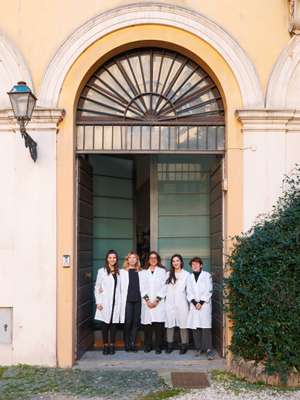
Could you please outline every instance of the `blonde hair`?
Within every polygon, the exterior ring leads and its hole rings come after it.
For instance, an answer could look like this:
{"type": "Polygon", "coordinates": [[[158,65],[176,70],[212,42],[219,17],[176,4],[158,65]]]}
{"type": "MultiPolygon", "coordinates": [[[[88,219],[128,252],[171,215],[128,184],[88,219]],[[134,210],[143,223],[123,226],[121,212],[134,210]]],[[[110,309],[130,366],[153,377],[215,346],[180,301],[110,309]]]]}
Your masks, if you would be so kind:
{"type": "Polygon", "coordinates": [[[129,264],[128,260],[130,256],[134,255],[135,256],[137,260],[135,266],[135,270],[137,271],[141,271],[142,268],[141,267],[140,259],[137,253],[133,252],[129,252],[125,258],[123,265],[124,269],[127,270],[129,269],[129,264]]]}

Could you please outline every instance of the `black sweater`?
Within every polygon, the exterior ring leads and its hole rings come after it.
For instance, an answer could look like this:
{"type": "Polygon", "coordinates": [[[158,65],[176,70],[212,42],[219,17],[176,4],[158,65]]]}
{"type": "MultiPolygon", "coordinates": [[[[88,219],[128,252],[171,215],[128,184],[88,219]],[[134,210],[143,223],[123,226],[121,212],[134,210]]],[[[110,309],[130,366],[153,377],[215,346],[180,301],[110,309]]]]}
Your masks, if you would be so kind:
{"type": "Polygon", "coordinates": [[[140,287],[139,280],[139,276],[138,272],[134,269],[129,269],[128,272],[129,282],[128,286],[127,301],[130,302],[134,302],[141,301],[140,287]]]}

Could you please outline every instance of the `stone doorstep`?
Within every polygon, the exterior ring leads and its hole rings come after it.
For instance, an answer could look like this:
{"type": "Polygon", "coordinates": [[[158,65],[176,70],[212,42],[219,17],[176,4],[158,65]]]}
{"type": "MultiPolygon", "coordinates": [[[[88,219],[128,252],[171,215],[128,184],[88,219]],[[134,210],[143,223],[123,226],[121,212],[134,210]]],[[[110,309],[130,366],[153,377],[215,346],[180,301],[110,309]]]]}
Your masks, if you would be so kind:
{"type": "Polygon", "coordinates": [[[212,361],[195,359],[196,360],[162,360],[164,359],[156,360],[134,360],[86,360],[77,362],[74,368],[79,369],[117,369],[136,370],[141,369],[164,370],[170,371],[176,369],[176,371],[179,369],[192,372],[207,372],[213,369],[224,369],[225,371],[226,365],[225,360],[221,359],[213,360],[212,361]]]}

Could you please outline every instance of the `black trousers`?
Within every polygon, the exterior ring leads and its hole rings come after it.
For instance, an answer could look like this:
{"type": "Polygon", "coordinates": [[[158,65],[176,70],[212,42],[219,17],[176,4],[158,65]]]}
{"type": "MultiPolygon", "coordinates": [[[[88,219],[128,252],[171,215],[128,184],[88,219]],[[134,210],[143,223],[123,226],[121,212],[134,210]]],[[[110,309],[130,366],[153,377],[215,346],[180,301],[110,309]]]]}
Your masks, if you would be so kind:
{"type": "Polygon", "coordinates": [[[162,322],[152,322],[152,324],[146,325],[144,325],[144,343],[145,347],[151,347],[156,349],[157,350],[161,349],[162,347],[164,332],[164,323],[162,322]],[[152,344],[153,334],[154,333],[155,338],[153,343],[152,344]]]}
{"type": "Polygon", "coordinates": [[[141,307],[141,300],[134,302],[127,301],[126,303],[125,314],[124,337],[125,345],[134,345],[136,341],[137,333],[138,328],[140,323],[141,307]]]}
{"type": "Polygon", "coordinates": [[[107,323],[103,322],[102,325],[102,329],[103,343],[106,344],[110,343],[111,344],[115,344],[116,336],[116,324],[112,323],[107,323]]]}
{"type": "Polygon", "coordinates": [[[194,344],[197,351],[201,351],[205,352],[208,350],[212,350],[212,336],[211,329],[207,328],[198,328],[196,329],[192,329],[194,344]]]}

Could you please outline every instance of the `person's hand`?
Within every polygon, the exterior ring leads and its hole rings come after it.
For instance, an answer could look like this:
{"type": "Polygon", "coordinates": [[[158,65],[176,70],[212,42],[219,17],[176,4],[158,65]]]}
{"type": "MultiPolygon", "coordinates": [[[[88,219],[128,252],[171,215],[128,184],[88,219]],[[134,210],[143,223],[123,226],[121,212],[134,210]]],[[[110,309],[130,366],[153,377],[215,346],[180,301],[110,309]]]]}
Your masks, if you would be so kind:
{"type": "Polygon", "coordinates": [[[158,301],[156,300],[152,302],[152,308],[154,308],[158,305],[158,301]]]}
{"type": "Polygon", "coordinates": [[[146,303],[149,309],[150,307],[150,309],[153,308],[153,303],[149,300],[147,300],[146,303]]]}
{"type": "Polygon", "coordinates": [[[202,306],[200,303],[197,303],[195,307],[196,307],[197,310],[201,310],[202,306]]]}
{"type": "Polygon", "coordinates": [[[96,306],[99,311],[102,311],[103,310],[103,306],[101,304],[97,304],[97,306],[96,306]]]}

